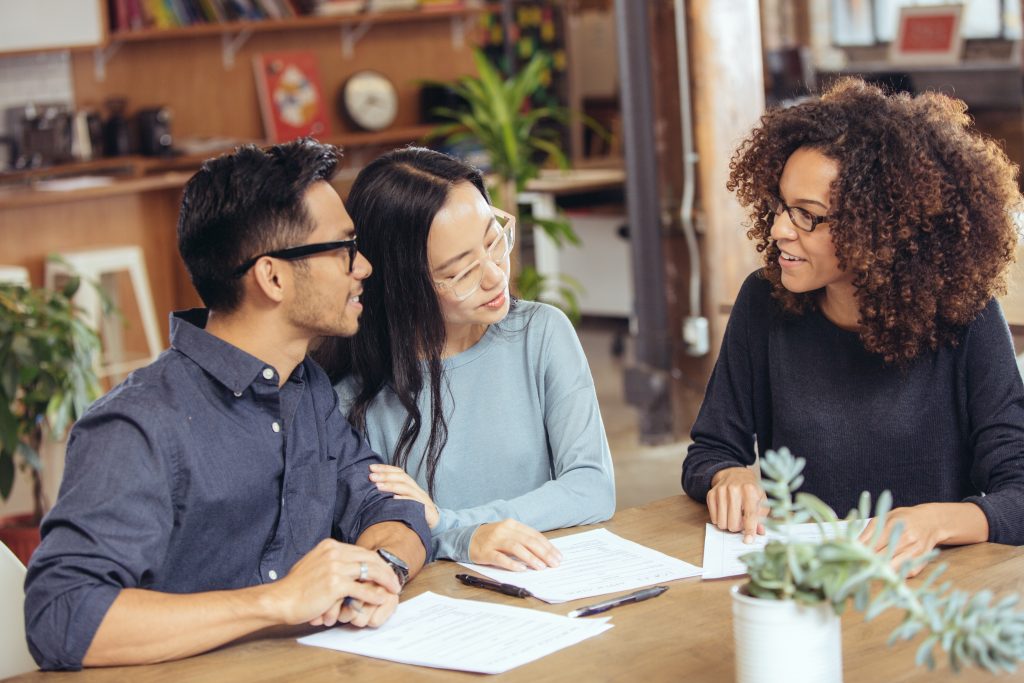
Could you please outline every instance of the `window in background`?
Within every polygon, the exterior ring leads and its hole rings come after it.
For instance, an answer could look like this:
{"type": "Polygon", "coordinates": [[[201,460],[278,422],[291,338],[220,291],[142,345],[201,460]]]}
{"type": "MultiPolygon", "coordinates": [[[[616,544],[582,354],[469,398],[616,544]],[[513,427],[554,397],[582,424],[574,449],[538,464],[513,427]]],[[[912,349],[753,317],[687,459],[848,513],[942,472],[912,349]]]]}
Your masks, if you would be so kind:
{"type": "MultiPolygon", "coordinates": [[[[956,0],[832,0],[834,44],[842,46],[859,46],[891,42],[895,35],[900,8],[906,6],[917,6],[957,4],[956,0]]],[[[958,3],[964,5],[961,27],[962,36],[967,39],[998,39],[1017,40],[1021,38],[1021,0],[962,0],[958,3]]]]}

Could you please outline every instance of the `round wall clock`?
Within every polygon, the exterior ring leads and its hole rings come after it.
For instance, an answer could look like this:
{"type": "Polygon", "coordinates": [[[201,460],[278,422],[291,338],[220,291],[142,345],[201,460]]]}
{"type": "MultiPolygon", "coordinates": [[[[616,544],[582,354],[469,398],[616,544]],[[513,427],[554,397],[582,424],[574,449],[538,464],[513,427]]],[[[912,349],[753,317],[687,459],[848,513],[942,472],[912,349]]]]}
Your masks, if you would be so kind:
{"type": "Polygon", "coordinates": [[[342,117],[361,129],[369,131],[378,131],[388,127],[394,122],[398,111],[398,96],[394,85],[386,76],[374,71],[364,70],[354,74],[345,81],[339,93],[338,104],[342,117]]]}

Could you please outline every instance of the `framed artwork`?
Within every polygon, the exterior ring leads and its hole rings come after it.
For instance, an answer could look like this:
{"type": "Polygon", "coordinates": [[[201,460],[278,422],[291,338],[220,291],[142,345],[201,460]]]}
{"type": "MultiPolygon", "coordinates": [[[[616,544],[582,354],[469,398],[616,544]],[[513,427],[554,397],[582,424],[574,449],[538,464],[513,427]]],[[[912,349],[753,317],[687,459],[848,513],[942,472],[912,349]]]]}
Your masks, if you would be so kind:
{"type": "Polygon", "coordinates": [[[319,73],[316,55],[310,51],[261,53],[254,58],[255,79],[264,129],[267,140],[272,143],[286,142],[304,136],[324,137],[330,135],[330,126],[319,73]]]}
{"type": "Polygon", "coordinates": [[[894,64],[913,65],[930,65],[953,64],[960,62],[962,49],[961,20],[962,5],[958,4],[903,7],[900,11],[896,34],[890,46],[889,60],[894,64]]]}

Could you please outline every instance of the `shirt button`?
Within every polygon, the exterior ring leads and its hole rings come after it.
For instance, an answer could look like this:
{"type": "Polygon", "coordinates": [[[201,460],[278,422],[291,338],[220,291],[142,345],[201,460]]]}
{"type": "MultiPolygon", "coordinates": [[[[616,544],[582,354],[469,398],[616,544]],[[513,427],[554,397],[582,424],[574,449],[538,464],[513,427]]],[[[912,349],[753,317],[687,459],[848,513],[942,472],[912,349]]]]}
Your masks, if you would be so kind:
{"type": "Polygon", "coordinates": [[[272,430],[276,433],[280,432],[281,428],[278,422],[273,422],[272,425],[272,430]]]}
{"type": "Polygon", "coordinates": [[[242,392],[238,391],[234,391],[233,394],[236,398],[242,396],[242,392]]]}
{"type": "Polygon", "coordinates": [[[274,370],[268,367],[264,369],[262,374],[265,379],[270,380],[274,378],[274,370]]]}
{"type": "Polygon", "coordinates": [[[278,577],[277,572],[274,570],[270,570],[268,573],[268,577],[272,580],[276,580],[278,577]]]}

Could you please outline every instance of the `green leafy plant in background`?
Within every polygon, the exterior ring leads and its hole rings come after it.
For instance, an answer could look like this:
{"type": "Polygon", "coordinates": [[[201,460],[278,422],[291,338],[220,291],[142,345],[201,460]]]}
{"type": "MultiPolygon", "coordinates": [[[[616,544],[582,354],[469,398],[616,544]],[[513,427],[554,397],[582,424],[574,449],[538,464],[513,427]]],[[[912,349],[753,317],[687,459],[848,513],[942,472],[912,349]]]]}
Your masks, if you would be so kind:
{"type": "Polygon", "coordinates": [[[30,471],[33,479],[34,515],[36,523],[41,519],[47,507],[42,488],[40,448],[45,430],[52,438],[61,439],[68,428],[101,393],[94,364],[101,345],[98,335],[81,319],[72,299],[80,284],[79,278],[71,278],[60,291],[0,283],[0,498],[7,500],[12,490],[17,465],[30,471]]]}
{"type": "MultiPolygon", "coordinates": [[[[449,88],[466,103],[463,109],[439,107],[433,113],[451,121],[436,127],[429,137],[442,138],[451,146],[473,140],[487,152],[493,173],[501,179],[492,192],[498,204],[512,211],[517,205],[516,198],[530,180],[538,177],[542,167],[553,163],[563,169],[568,168],[568,161],[560,146],[559,133],[550,123],[567,123],[573,114],[567,108],[558,106],[529,107],[530,97],[544,86],[551,64],[550,56],[540,51],[520,70],[506,79],[481,51],[473,53],[478,75],[461,77],[453,83],[435,83],[449,88]]],[[[535,299],[543,292],[555,292],[560,299],[554,301],[574,319],[579,319],[578,295],[580,288],[578,282],[563,276],[556,286],[531,266],[521,268],[516,288],[521,297],[535,299]]],[[[537,225],[560,247],[567,243],[579,245],[580,241],[566,218],[539,219],[525,211],[520,217],[521,225],[537,225]]],[[[603,135],[608,135],[593,119],[579,114],[586,125],[603,135]]]]}
{"type": "Polygon", "coordinates": [[[556,287],[557,299],[548,299],[552,288],[548,278],[534,268],[526,268],[521,271],[517,281],[518,295],[524,299],[534,301],[541,301],[560,307],[566,314],[574,326],[579,324],[581,317],[580,313],[578,295],[582,288],[579,282],[574,278],[565,274],[560,274],[558,279],[560,284],[556,287]]]}
{"type": "Polygon", "coordinates": [[[876,524],[873,536],[866,544],[858,539],[862,524],[870,515],[870,495],[862,493],[858,508],[848,513],[846,530],[840,530],[836,513],[813,494],[797,493],[803,481],[804,460],[783,449],[767,452],[761,463],[769,508],[767,527],[781,536],[768,542],[765,549],[743,555],[741,559],[748,568],[749,582],[743,587],[747,594],[761,599],[794,600],[807,604],[829,603],[841,615],[849,601],[870,620],[889,608],[904,610],[905,617],[889,638],[889,644],[925,635],[917,650],[916,662],[934,669],[936,645],[947,654],[951,668],[957,672],[965,665],[978,665],[992,672],[1015,671],[1017,663],[1024,658],[1024,613],[1015,610],[1019,595],[1012,594],[994,603],[991,591],[981,591],[973,595],[952,589],[949,583],[935,584],[947,566],[939,565],[915,588],[907,584],[907,574],[931,561],[938,551],[907,561],[895,570],[891,564],[903,524],[893,525],[886,552],[877,553],[872,550],[881,538],[892,500],[888,490],[880,495],[875,510],[876,524]],[[790,525],[815,522],[827,540],[819,542],[796,541],[788,533],[790,525]]]}

